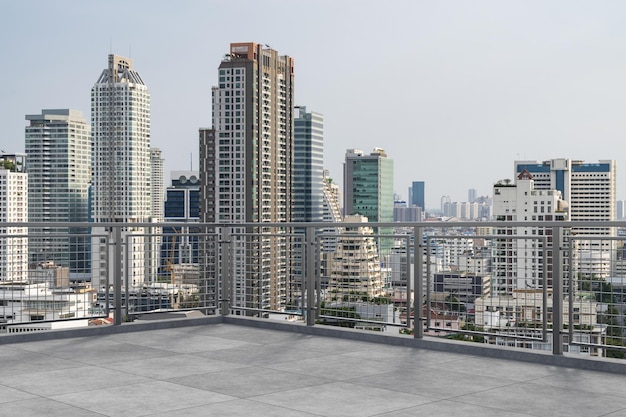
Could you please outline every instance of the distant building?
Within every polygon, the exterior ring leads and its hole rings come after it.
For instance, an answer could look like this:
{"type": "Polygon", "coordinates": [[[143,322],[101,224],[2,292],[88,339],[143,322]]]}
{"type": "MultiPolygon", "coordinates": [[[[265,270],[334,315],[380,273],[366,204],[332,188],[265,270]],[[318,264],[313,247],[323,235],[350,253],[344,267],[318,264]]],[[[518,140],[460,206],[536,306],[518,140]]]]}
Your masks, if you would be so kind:
{"type": "Polygon", "coordinates": [[[319,222],[323,220],[323,203],[324,171],[323,164],[324,120],[322,114],[311,111],[307,112],[306,106],[296,106],[296,112],[294,120],[294,175],[294,221],[303,222],[319,222]]]}
{"type": "Polygon", "coordinates": [[[477,197],[477,190],[472,188],[468,190],[468,201],[469,203],[473,203],[476,201],[477,197]]]}
{"type": "Polygon", "coordinates": [[[199,231],[196,225],[199,221],[200,211],[199,205],[200,183],[200,176],[198,171],[172,171],[170,175],[171,184],[166,190],[166,197],[164,205],[164,221],[168,223],[180,222],[180,227],[163,227],[163,241],[161,247],[161,268],[171,273],[175,265],[193,264],[197,266],[199,261],[199,243],[198,236],[193,234],[199,231]]]}
{"type": "MultiPolygon", "coordinates": [[[[68,109],[43,109],[40,114],[25,115],[29,125],[25,127],[25,146],[29,184],[29,222],[49,223],[56,222],[89,222],[89,188],[91,181],[91,146],[90,127],[80,111],[68,109]]],[[[29,228],[30,237],[29,260],[34,264],[50,261],[57,265],[69,267],[72,272],[81,273],[89,272],[90,264],[90,241],[87,228],[29,228]],[[68,237],[68,234],[82,234],[82,237],[74,236],[68,237]]]]}
{"type": "Polygon", "coordinates": [[[420,207],[423,213],[426,211],[425,204],[425,181],[413,181],[412,185],[409,189],[409,196],[410,194],[409,202],[411,206],[420,207]]]}
{"type": "MultiPolygon", "coordinates": [[[[109,271],[113,270],[113,256],[109,256],[110,246],[100,237],[107,231],[97,223],[113,222],[134,223],[150,222],[152,218],[150,132],[150,93],[142,78],[134,68],[132,59],[112,54],[108,55],[108,66],[104,69],[91,90],[91,113],[93,153],[92,178],[92,201],[94,226],[92,230],[92,284],[98,289],[109,285],[109,271]]],[[[132,287],[141,286],[152,279],[149,266],[153,251],[146,239],[146,230],[142,228],[127,228],[121,232],[126,243],[122,260],[122,282],[132,287]]]]}
{"type": "Polygon", "coordinates": [[[327,282],[326,295],[326,301],[330,302],[345,301],[349,302],[366,301],[384,294],[380,263],[375,240],[373,236],[373,229],[367,225],[368,219],[359,215],[345,216],[344,221],[350,223],[363,223],[363,226],[355,227],[343,227],[338,238],[338,246],[336,252],[324,253],[325,263],[322,281],[327,282]]]}
{"type": "MultiPolygon", "coordinates": [[[[389,158],[383,149],[376,147],[370,155],[365,155],[363,151],[356,149],[350,149],[346,151],[344,166],[344,207],[346,215],[360,215],[366,217],[372,222],[393,222],[394,193],[393,188],[393,160],[389,158]]],[[[379,239],[380,250],[384,253],[393,246],[393,239],[379,239]]],[[[392,228],[384,228],[374,231],[381,234],[392,234],[392,228]]]]}
{"type": "MultiPolygon", "coordinates": [[[[288,295],[287,290],[291,266],[287,254],[291,247],[291,238],[286,231],[260,227],[253,230],[235,226],[240,223],[276,223],[293,221],[294,89],[294,61],[291,57],[278,55],[278,51],[253,42],[232,43],[218,68],[218,84],[212,88],[213,130],[201,130],[200,161],[202,222],[228,224],[232,233],[255,232],[253,236],[232,242],[236,278],[231,304],[262,310],[279,310],[285,307],[288,295]]],[[[220,291],[211,264],[211,249],[207,249],[202,264],[209,268],[201,273],[201,292],[215,298],[220,291]]],[[[257,310],[248,314],[259,314],[257,310]]]]}
{"type": "MultiPolygon", "coordinates": [[[[28,223],[28,174],[21,171],[25,164],[13,155],[0,155],[0,203],[0,223],[28,223]]],[[[0,241],[0,281],[26,281],[28,277],[28,228],[23,226],[0,228],[0,233],[3,237],[0,241]]]]}
{"type": "Polygon", "coordinates": [[[567,206],[559,190],[535,190],[533,176],[526,170],[518,175],[515,184],[505,183],[497,183],[493,189],[494,193],[493,220],[503,223],[494,230],[496,239],[493,245],[493,258],[492,295],[512,294],[514,290],[535,289],[542,288],[544,284],[552,287],[552,258],[546,249],[546,243],[551,244],[552,238],[540,224],[546,221],[563,221],[568,219],[567,206]],[[524,226],[508,227],[505,222],[524,222],[524,226]]]}

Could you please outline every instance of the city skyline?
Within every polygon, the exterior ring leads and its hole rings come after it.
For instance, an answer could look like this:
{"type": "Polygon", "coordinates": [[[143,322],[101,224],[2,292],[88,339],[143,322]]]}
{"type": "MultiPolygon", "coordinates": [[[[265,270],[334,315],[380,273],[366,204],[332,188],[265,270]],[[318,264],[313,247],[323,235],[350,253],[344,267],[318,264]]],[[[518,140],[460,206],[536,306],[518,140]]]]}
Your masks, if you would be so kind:
{"type": "Polygon", "coordinates": [[[0,148],[8,152],[23,152],[24,114],[32,114],[43,108],[71,108],[89,114],[89,90],[107,52],[128,56],[137,62],[152,94],[152,146],[162,149],[166,172],[198,168],[198,127],[211,127],[210,88],[217,83],[216,64],[228,50],[223,46],[235,41],[263,41],[295,58],[295,105],[305,105],[325,116],[325,167],[339,183],[345,149],[383,147],[395,163],[395,191],[405,198],[412,181],[426,182],[426,208],[438,207],[442,195],[450,195],[453,201],[464,201],[471,187],[480,195],[491,195],[493,184],[503,178],[514,179],[511,161],[568,158],[589,161],[617,159],[617,200],[625,199],[620,140],[626,133],[626,123],[622,118],[626,85],[621,76],[626,66],[626,60],[618,52],[626,32],[620,20],[626,6],[620,3],[582,4],[554,0],[546,4],[488,1],[435,3],[399,1],[393,9],[373,2],[319,2],[304,15],[288,1],[211,3],[189,2],[180,7],[152,2],[113,3],[106,11],[79,1],[59,1],[54,8],[43,8],[35,1],[6,3],[0,21],[6,38],[0,49],[8,64],[0,70],[4,80],[0,103],[0,148]],[[129,15],[148,15],[149,19],[120,19],[116,12],[122,4],[129,15]],[[236,15],[240,24],[232,25],[227,17],[236,15]],[[65,54],[60,54],[57,45],[64,45],[65,54]],[[457,175],[462,170],[472,175],[457,175]],[[212,25],[204,24],[210,16],[212,25]]]}

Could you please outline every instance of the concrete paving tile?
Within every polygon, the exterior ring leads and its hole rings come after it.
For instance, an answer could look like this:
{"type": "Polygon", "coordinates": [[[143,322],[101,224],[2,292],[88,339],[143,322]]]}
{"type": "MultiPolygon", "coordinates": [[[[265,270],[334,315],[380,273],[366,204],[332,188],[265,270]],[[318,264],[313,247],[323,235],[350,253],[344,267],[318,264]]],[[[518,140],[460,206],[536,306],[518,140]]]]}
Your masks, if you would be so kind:
{"type": "MultiPolygon", "coordinates": [[[[557,373],[562,368],[540,364],[527,363],[523,362],[485,357],[464,357],[461,355],[455,355],[457,359],[446,363],[446,369],[456,372],[492,378],[504,379],[517,382],[526,381],[530,381],[557,373]]],[[[434,364],[425,364],[426,367],[439,367],[434,364]]]]}
{"type": "Polygon", "coordinates": [[[155,357],[161,357],[173,355],[173,353],[169,351],[151,347],[140,346],[135,344],[125,343],[118,343],[99,350],[77,349],[70,349],[51,352],[50,355],[56,358],[70,359],[83,364],[98,365],[103,363],[126,362],[155,357]]]}
{"type": "Polygon", "coordinates": [[[4,385],[0,383],[0,403],[10,402],[15,401],[23,400],[32,398],[36,398],[36,396],[32,394],[16,389],[13,387],[4,385]]]}
{"type": "Polygon", "coordinates": [[[16,349],[10,350],[4,349],[0,355],[0,372],[2,376],[20,374],[37,371],[43,369],[51,370],[56,369],[66,369],[83,366],[81,363],[71,360],[56,358],[46,354],[25,351],[16,349]]]}
{"type": "Polygon", "coordinates": [[[530,414],[520,413],[484,406],[480,406],[468,404],[459,403],[452,401],[443,400],[425,404],[396,411],[376,415],[376,417],[405,417],[428,416],[465,417],[527,417],[531,416],[530,414]]]}
{"type": "Polygon", "coordinates": [[[373,357],[368,360],[344,355],[337,355],[327,356],[320,358],[307,358],[305,354],[300,359],[287,362],[282,362],[266,365],[266,367],[282,371],[327,378],[336,381],[348,380],[361,377],[371,377],[377,374],[389,372],[389,364],[377,361],[373,357]]]}
{"type": "Polygon", "coordinates": [[[415,348],[399,346],[391,346],[375,344],[367,349],[343,353],[348,356],[370,360],[375,357],[377,361],[381,361],[400,368],[410,365],[432,366],[436,366],[461,360],[467,360],[471,361],[473,357],[461,355],[415,348]]]}
{"type": "Polygon", "coordinates": [[[235,362],[250,365],[261,366],[285,362],[300,360],[307,358],[318,358],[328,356],[328,354],[321,352],[301,349],[298,344],[293,344],[289,346],[282,346],[264,345],[248,346],[200,353],[197,355],[213,359],[235,362]]]}
{"type": "Polygon", "coordinates": [[[423,368],[418,367],[414,369],[407,368],[401,372],[396,370],[366,377],[355,378],[348,380],[352,383],[388,389],[394,391],[422,395],[439,399],[447,399],[466,394],[474,393],[510,384],[512,382],[505,379],[491,378],[454,372],[443,369],[423,368]]]}
{"type": "Polygon", "coordinates": [[[23,417],[36,417],[40,416],[51,417],[102,417],[102,414],[98,414],[93,412],[49,399],[43,398],[36,398],[34,399],[10,402],[0,404],[0,416],[23,417]]]}
{"type": "Polygon", "coordinates": [[[245,367],[249,365],[217,360],[195,355],[186,355],[182,354],[159,357],[111,363],[103,363],[101,367],[123,371],[127,373],[138,375],[161,380],[178,377],[210,372],[216,372],[245,367]]]}
{"type": "Polygon", "coordinates": [[[168,379],[169,382],[220,393],[239,398],[246,398],[258,395],[283,391],[297,388],[322,385],[328,382],[328,379],[290,373],[270,369],[255,367],[249,367],[209,373],[193,375],[168,379]]]}
{"type": "Polygon", "coordinates": [[[510,411],[530,414],[538,416],[565,417],[586,417],[601,416],[624,408],[624,398],[616,396],[583,392],[566,388],[561,388],[530,383],[516,383],[516,384],[473,393],[456,397],[454,401],[478,405],[483,405],[487,404],[510,411]]]}
{"type": "Polygon", "coordinates": [[[288,408],[261,403],[245,399],[238,399],[224,402],[177,410],[164,413],[154,414],[150,417],[204,417],[209,416],[232,417],[248,417],[252,416],[275,417],[319,417],[319,414],[312,414],[298,411],[288,408]]]}
{"type": "Polygon", "coordinates": [[[120,386],[152,381],[148,378],[118,371],[92,366],[83,366],[81,367],[57,370],[43,371],[8,375],[0,374],[0,384],[41,396],[51,396],[69,393],[77,393],[116,386],[120,386]]]}
{"type": "Polygon", "coordinates": [[[226,339],[217,337],[179,333],[175,333],[174,335],[166,338],[161,338],[157,341],[150,339],[143,340],[139,339],[132,342],[132,344],[149,347],[155,347],[164,350],[180,353],[185,353],[204,352],[212,350],[229,349],[238,347],[255,346],[260,346],[252,343],[236,340],[226,339]]]}
{"type": "Polygon", "coordinates": [[[95,336],[89,337],[70,338],[62,339],[56,339],[41,341],[17,343],[9,346],[19,349],[32,352],[47,353],[66,351],[70,350],[74,351],[87,350],[96,350],[105,349],[111,346],[117,345],[121,342],[107,336],[95,336]]]}
{"type": "Polygon", "coordinates": [[[335,382],[320,386],[308,387],[254,397],[253,400],[265,403],[328,417],[339,416],[355,416],[359,417],[372,416],[384,413],[403,409],[431,402],[431,398],[421,396],[395,392],[383,389],[356,385],[343,382],[335,382]]]}
{"type": "Polygon", "coordinates": [[[173,411],[189,407],[195,407],[233,399],[233,397],[203,390],[160,381],[106,388],[93,391],[67,394],[51,397],[51,399],[107,416],[121,416],[130,417],[145,416],[157,413],[173,411]]]}
{"type": "Polygon", "coordinates": [[[596,393],[626,397],[626,377],[621,374],[615,374],[565,368],[558,368],[556,372],[549,376],[539,378],[532,381],[535,384],[545,386],[564,388],[583,392],[596,393]]]}
{"type": "Polygon", "coordinates": [[[604,417],[626,417],[626,408],[623,409],[619,410],[618,410],[614,412],[606,414],[607,415],[601,416],[604,417]]]}

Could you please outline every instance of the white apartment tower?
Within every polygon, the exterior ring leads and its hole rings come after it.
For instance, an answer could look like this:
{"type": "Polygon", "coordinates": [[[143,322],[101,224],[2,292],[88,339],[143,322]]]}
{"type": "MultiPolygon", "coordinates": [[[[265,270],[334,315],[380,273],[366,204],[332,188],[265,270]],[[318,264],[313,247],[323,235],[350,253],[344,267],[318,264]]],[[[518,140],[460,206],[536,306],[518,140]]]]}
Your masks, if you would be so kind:
{"type": "MultiPolygon", "coordinates": [[[[93,176],[92,204],[93,210],[93,222],[98,223],[114,222],[131,223],[150,222],[153,214],[151,191],[150,127],[150,95],[147,87],[138,72],[134,70],[132,60],[118,55],[108,55],[108,64],[91,90],[92,110],[93,176]]],[[[126,228],[123,233],[126,244],[122,260],[123,280],[133,286],[142,285],[146,280],[146,258],[150,253],[146,246],[145,231],[141,228],[126,228]]],[[[106,253],[108,249],[100,235],[105,232],[104,228],[95,226],[92,230],[92,283],[97,287],[108,284],[106,253]]]]}
{"type": "Polygon", "coordinates": [[[493,220],[503,222],[501,226],[495,228],[495,241],[493,247],[492,268],[492,295],[510,295],[516,290],[541,289],[545,281],[550,288],[552,284],[552,257],[548,255],[546,248],[552,242],[551,229],[540,226],[542,222],[567,220],[567,205],[558,190],[537,190],[534,186],[533,176],[526,170],[518,175],[515,184],[498,183],[494,187],[493,210],[493,220]],[[505,222],[523,222],[526,226],[507,226],[505,222]]]}
{"type": "MultiPolygon", "coordinates": [[[[203,222],[213,222],[229,224],[249,223],[286,222],[293,220],[293,204],[292,200],[294,145],[294,60],[288,56],[279,56],[277,51],[258,43],[231,43],[229,52],[219,66],[219,84],[213,88],[213,130],[200,130],[201,218],[203,222]]],[[[287,281],[290,267],[288,254],[291,242],[286,232],[265,227],[256,227],[247,231],[254,233],[232,242],[234,257],[232,265],[235,279],[232,303],[255,309],[279,309],[285,306],[287,295],[287,281]]],[[[244,232],[244,228],[233,227],[231,232],[244,232]]],[[[210,293],[212,284],[208,282],[206,289],[210,293]]]]}
{"type": "MultiPolygon", "coordinates": [[[[579,160],[565,159],[561,158],[548,160],[543,162],[535,161],[515,161],[515,168],[516,175],[525,170],[532,174],[535,184],[535,189],[542,190],[554,189],[561,191],[563,199],[569,203],[569,221],[596,221],[600,222],[616,220],[616,160],[601,160],[595,163],[589,163],[579,160]]],[[[615,256],[614,241],[599,239],[616,236],[616,229],[611,227],[594,227],[592,228],[572,228],[571,232],[578,252],[575,256],[576,262],[581,261],[580,265],[573,265],[584,274],[605,277],[610,275],[609,266],[611,258],[615,256]]]]}
{"type": "MultiPolygon", "coordinates": [[[[39,114],[25,116],[29,124],[25,129],[25,149],[27,156],[27,166],[29,185],[29,222],[49,223],[56,222],[89,222],[89,188],[91,180],[91,146],[90,127],[80,111],[68,109],[45,109],[39,114]]],[[[72,272],[87,273],[89,265],[89,245],[87,229],[47,228],[30,228],[30,262],[39,263],[46,261],[53,261],[55,265],[69,267],[72,272]],[[82,234],[86,237],[67,237],[67,233],[82,234]]]]}
{"type": "MultiPolygon", "coordinates": [[[[0,223],[28,223],[28,174],[20,171],[25,167],[17,164],[17,160],[0,154],[0,223]]],[[[0,233],[3,237],[0,241],[0,281],[26,281],[28,277],[28,247],[27,228],[21,225],[13,227],[0,227],[0,233]]]]}

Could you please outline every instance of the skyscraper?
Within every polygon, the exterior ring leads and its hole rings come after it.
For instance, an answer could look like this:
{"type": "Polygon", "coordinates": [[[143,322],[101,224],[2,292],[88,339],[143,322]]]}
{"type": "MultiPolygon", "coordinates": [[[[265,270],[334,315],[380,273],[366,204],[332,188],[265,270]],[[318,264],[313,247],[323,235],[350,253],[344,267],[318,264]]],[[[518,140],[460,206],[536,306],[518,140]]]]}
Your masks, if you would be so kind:
{"type": "MultiPolygon", "coordinates": [[[[202,189],[202,220],[228,224],[248,222],[257,223],[293,221],[293,204],[292,200],[294,136],[293,102],[294,60],[287,56],[279,56],[277,51],[258,43],[231,43],[230,50],[219,66],[219,84],[213,88],[213,132],[201,129],[201,167],[202,189]]],[[[287,257],[290,240],[285,232],[265,227],[259,227],[247,232],[255,232],[235,241],[234,276],[241,280],[235,284],[234,303],[256,309],[280,309],[286,302],[286,285],[290,267],[287,257]]],[[[232,232],[241,232],[246,229],[234,227],[232,232]]]]}
{"type": "MultiPolygon", "coordinates": [[[[24,172],[25,165],[24,160],[16,155],[0,155],[0,223],[26,223],[28,219],[28,174],[24,172]]],[[[15,227],[0,227],[0,233],[3,237],[0,241],[0,276],[4,279],[10,281],[28,281],[28,251],[29,245],[27,235],[28,231],[26,227],[19,226],[15,227]]]]}
{"type": "Polygon", "coordinates": [[[498,226],[495,231],[497,237],[493,244],[493,262],[492,295],[512,295],[514,290],[542,289],[545,284],[552,288],[553,262],[551,252],[545,245],[552,246],[552,231],[542,226],[545,221],[563,221],[568,219],[567,206],[559,190],[539,190],[534,186],[533,175],[524,170],[517,177],[515,184],[497,183],[494,187],[493,220],[503,222],[502,226],[498,226]],[[523,222],[525,226],[507,227],[505,222],[523,222]]]}
{"type": "Polygon", "coordinates": [[[305,106],[296,107],[297,114],[295,118],[294,139],[294,221],[313,222],[323,222],[324,175],[323,160],[323,116],[315,112],[307,112],[305,106]]]}
{"type": "Polygon", "coordinates": [[[410,190],[411,197],[409,200],[410,205],[420,207],[423,213],[425,213],[425,181],[414,181],[410,190]]]}
{"type": "MultiPolygon", "coordinates": [[[[43,109],[39,115],[25,115],[30,124],[25,128],[25,146],[29,184],[29,222],[87,222],[89,218],[89,187],[91,179],[91,148],[90,127],[80,111],[67,109],[43,109]]],[[[47,228],[32,228],[28,231],[33,235],[30,240],[30,261],[35,263],[51,261],[58,266],[69,267],[71,272],[87,273],[89,265],[89,243],[86,237],[71,236],[67,238],[68,233],[86,235],[87,230],[45,227],[47,228]]]]}
{"type": "MultiPolygon", "coordinates": [[[[592,220],[597,221],[616,221],[616,162],[612,160],[602,160],[597,163],[585,163],[579,160],[563,159],[553,159],[542,162],[536,161],[515,161],[515,176],[525,170],[532,174],[536,190],[546,190],[555,189],[561,192],[564,200],[569,202],[569,220],[574,221],[592,220]]],[[[603,236],[614,236],[616,231],[612,228],[603,228],[583,229],[577,228],[572,230],[576,235],[603,236]]]]}
{"type": "MultiPolygon", "coordinates": [[[[574,221],[616,221],[616,162],[612,160],[601,160],[596,163],[586,163],[580,160],[565,159],[561,158],[548,160],[543,162],[535,161],[515,161],[515,171],[516,175],[526,170],[533,175],[535,189],[542,190],[556,189],[561,192],[563,200],[569,202],[569,220],[574,221]]],[[[605,277],[609,275],[609,258],[614,255],[615,242],[610,240],[600,240],[599,238],[616,236],[616,228],[608,227],[595,227],[587,228],[573,227],[571,230],[573,243],[578,251],[575,262],[586,265],[586,270],[597,277],[605,277]]]]}
{"type": "MultiPolygon", "coordinates": [[[[389,158],[383,149],[376,147],[370,155],[365,155],[362,150],[352,149],[347,150],[344,165],[344,206],[346,215],[358,214],[367,217],[370,222],[393,222],[394,195],[393,184],[393,160],[389,158]]],[[[393,243],[390,239],[379,240],[379,249],[384,251],[390,248],[393,243]]],[[[391,233],[391,228],[382,228],[376,233],[391,233]]]]}
{"type": "Polygon", "coordinates": [[[151,175],[150,179],[152,204],[151,202],[152,212],[152,220],[158,222],[162,222],[164,217],[164,197],[165,193],[164,180],[164,161],[162,157],[162,151],[158,148],[150,148],[150,157],[151,175]]]}
{"type": "MultiPolygon", "coordinates": [[[[92,194],[93,218],[94,223],[113,222],[135,223],[151,221],[152,212],[150,142],[150,96],[147,86],[134,68],[131,59],[111,54],[108,58],[108,67],[104,69],[91,91],[92,102],[93,186],[92,194]]],[[[141,228],[129,228],[124,231],[126,244],[122,262],[123,280],[134,286],[140,285],[150,279],[146,274],[147,257],[151,256],[145,240],[145,231],[141,228]]],[[[108,285],[106,273],[105,254],[108,249],[99,237],[93,237],[92,242],[92,283],[97,286],[108,285]]],[[[92,235],[97,235],[105,231],[97,226],[92,229],[92,235]]]]}

